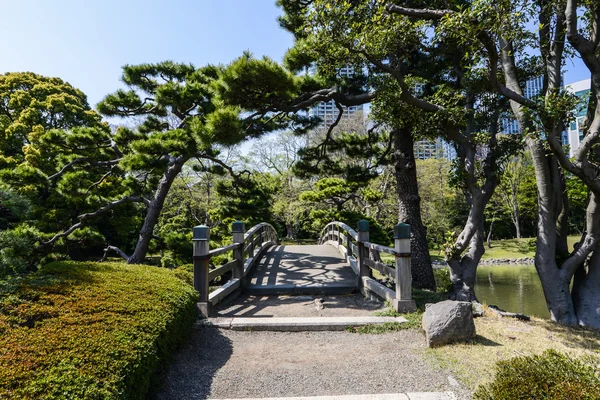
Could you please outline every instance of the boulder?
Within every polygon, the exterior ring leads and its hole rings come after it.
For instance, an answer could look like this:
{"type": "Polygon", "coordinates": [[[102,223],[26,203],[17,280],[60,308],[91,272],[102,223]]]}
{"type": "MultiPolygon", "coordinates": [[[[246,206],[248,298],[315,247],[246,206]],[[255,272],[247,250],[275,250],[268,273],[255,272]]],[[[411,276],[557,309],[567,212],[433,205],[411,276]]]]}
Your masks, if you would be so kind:
{"type": "Polygon", "coordinates": [[[473,319],[472,306],[471,302],[464,302],[447,300],[431,305],[427,307],[422,320],[422,326],[426,333],[427,341],[429,347],[435,347],[455,342],[465,342],[477,335],[473,319]]]}

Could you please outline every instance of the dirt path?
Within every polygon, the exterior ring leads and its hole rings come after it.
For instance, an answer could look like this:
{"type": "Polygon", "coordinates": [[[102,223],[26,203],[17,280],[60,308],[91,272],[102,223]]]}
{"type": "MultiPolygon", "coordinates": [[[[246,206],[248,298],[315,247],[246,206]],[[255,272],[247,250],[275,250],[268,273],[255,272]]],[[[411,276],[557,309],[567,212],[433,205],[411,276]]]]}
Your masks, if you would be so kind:
{"type": "Polygon", "coordinates": [[[470,399],[470,392],[454,380],[448,371],[433,366],[426,360],[424,340],[421,333],[415,330],[408,330],[380,335],[366,335],[343,332],[314,332],[288,333],[266,332],[241,332],[197,327],[189,343],[175,356],[174,363],[158,393],[152,398],[164,400],[184,399],[271,397],[422,392],[439,392],[452,391],[461,399],[470,399]]]}

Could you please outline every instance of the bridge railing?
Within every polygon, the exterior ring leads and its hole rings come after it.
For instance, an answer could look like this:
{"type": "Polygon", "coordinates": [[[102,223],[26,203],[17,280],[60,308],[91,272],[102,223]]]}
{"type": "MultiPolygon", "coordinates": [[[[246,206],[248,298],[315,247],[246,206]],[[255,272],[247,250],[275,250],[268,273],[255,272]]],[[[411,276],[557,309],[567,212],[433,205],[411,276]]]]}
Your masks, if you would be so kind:
{"type": "Polygon", "coordinates": [[[269,247],[279,244],[278,236],[274,227],[267,223],[257,224],[246,232],[244,223],[239,221],[232,224],[233,244],[210,250],[210,228],[206,226],[197,226],[193,228],[193,238],[194,248],[193,257],[194,269],[193,276],[194,288],[199,292],[199,301],[198,306],[201,313],[205,316],[211,315],[212,307],[237,290],[242,289],[246,286],[246,277],[251,270],[269,247]],[[213,292],[209,293],[210,282],[217,278],[231,271],[231,279],[213,292]],[[211,258],[232,252],[232,260],[211,270],[210,265],[211,258]]]}
{"type": "Polygon", "coordinates": [[[397,312],[410,312],[416,310],[416,305],[412,297],[411,256],[410,239],[410,226],[406,224],[399,224],[394,227],[394,248],[369,242],[369,221],[363,220],[358,222],[357,231],[343,223],[335,221],[326,225],[322,231],[319,242],[321,244],[328,244],[336,247],[352,268],[357,276],[357,285],[363,294],[368,297],[375,295],[390,302],[397,312]],[[373,269],[381,275],[392,278],[395,282],[395,291],[389,288],[373,278],[373,269]],[[381,261],[381,253],[392,255],[394,259],[393,266],[381,261]]]}

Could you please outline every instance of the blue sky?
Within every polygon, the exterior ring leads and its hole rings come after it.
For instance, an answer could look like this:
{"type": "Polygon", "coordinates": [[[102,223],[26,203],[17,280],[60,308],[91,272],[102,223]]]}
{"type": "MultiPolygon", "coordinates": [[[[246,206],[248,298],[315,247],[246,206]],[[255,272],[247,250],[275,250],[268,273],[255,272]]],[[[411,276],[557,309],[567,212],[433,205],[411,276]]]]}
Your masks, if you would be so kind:
{"type": "MultiPolygon", "coordinates": [[[[292,43],[292,36],[279,27],[277,20],[280,11],[275,5],[275,0],[102,0],[0,0],[1,7],[0,20],[0,73],[12,71],[30,71],[49,76],[60,77],[86,93],[92,107],[107,94],[121,87],[120,74],[122,65],[169,60],[194,63],[197,67],[209,63],[228,63],[248,49],[258,56],[267,55],[279,62],[292,43]]],[[[590,77],[579,61],[574,66],[569,62],[564,80],[568,83],[590,77]]]]}
{"type": "Polygon", "coordinates": [[[277,18],[281,11],[275,6],[275,0],[120,0],[2,0],[1,4],[0,23],[0,73],[16,71],[32,71],[43,75],[60,77],[85,92],[92,107],[107,94],[120,87],[120,74],[122,65],[169,60],[191,63],[200,66],[210,63],[228,63],[248,49],[258,56],[267,55],[279,61],[293,42],[293,37],[278,26],[277,18]]]}

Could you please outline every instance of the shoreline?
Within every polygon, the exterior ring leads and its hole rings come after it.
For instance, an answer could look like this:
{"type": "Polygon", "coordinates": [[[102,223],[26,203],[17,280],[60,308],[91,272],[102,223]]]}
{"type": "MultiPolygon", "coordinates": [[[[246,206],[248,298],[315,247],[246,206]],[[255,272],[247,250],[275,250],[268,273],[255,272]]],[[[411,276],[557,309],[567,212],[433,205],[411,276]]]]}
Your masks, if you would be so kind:
{"type": "MultiPolygon", "coordinates": [[[[478,266],[494,266],[509,265],[520,266],[524,265],[529,266],[534,266],[534,257],[522,257],[520,258],[502,258],[488,259],[484,259],[479,262],[478,266]]],[[[447,267],[447,263],[444,261],[433,261],[432,263],[434,268],[443,268],[447,267]]]]}

